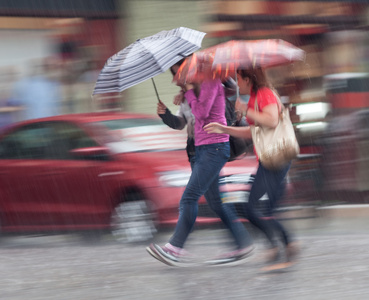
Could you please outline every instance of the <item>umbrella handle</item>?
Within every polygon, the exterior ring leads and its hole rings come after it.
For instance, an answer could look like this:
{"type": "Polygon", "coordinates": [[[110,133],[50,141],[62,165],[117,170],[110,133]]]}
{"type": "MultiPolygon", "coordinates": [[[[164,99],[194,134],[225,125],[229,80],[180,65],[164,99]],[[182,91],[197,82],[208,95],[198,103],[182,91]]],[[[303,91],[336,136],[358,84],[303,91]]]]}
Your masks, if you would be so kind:
{"type": "Polygon", "coordinates": [[[156,86],[153,78],[151,78],[152,80],[153,85],[155,90],[158,101],[160,102],[160,100],[156,86]]]}
{"type": "Polygon", "coordinates": [[[91,101],[92,107],[92,111],[97,111],[96,94],[91,94],[91,101]]]}

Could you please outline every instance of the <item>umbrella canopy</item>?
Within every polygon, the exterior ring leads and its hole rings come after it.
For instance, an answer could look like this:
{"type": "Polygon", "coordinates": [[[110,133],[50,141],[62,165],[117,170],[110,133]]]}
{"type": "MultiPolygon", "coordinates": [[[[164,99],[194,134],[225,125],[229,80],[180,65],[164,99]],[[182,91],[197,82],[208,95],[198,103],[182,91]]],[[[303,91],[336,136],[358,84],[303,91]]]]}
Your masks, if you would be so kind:
{"type": "Polygon", "coordinates": [[[305,59],[305,53],[304,51],[289,43],[280,39],[267,39],[265,40],[235,41],[235,40],[219,45],[216,50],[213,61],[213,70],[217,73],[221,73],[228,70],[232,70],[252,68],[256,66],[263,68],[268,68],[286,64],[305,59]]]}
{"type": "Polygon", "coordinates": [[[195,81],[200,81],[209,78],[219,77],[223,79],[229,77],[234,77],[237,69],[245,69],[253,67],[257,65],[263,68],[268,68],[293,62],[293,61],[304,60],[305,56],[305,52],[289,43],[279,39],[269,39],[265,40],[234,40],[219,44],[195,53],[184,61],[173,80],[180,83],[195,81]]]}
{"type": "Polygon", "coordinates": [[[179,27],[168,31],[162,31],[154,35],[138,40],[109,58],[99,75],[94,89],[93,94],[97,94],[115,92],[120,92],[168,70],[173,65],[180,60],[201,48],[202,40],[206,33],[183,27],[179,27]]]}

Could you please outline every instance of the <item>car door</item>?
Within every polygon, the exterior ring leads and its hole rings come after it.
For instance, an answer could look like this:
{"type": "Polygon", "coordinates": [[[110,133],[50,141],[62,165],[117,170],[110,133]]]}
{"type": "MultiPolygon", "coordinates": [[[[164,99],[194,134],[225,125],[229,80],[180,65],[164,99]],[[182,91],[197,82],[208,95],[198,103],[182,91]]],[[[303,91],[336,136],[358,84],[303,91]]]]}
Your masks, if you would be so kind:
{"type": "Polygon", "coordinates": [[[30,125],[19,129],[5,137],[0,143],[0,184],[2,220],[3,226],[12,227],[23,227],[27,229],[43,229],[47,228],[60,229],[76,229],[103,225],[110,208],[109,198],[111,194],[111,186],[114,182],[114,176],[101,176],[105,174],[118,175],[119,172],[109,172],[109,168],[112,164],[104,160],[89,159],[73,156],[70,150],[86,147],[100,146],[77,125],[69,122],[45,122],[30,125]]]}
{"type": "Polygon", "coordinates": [[[38,175],[45,162],[44,154],[47,145],[50,141],[51,135],[50,129],[38,123],[21,127],[7,134],[0,142],[0,203],[2,227],[10,229],[21,226],[25,229],[31,229],[46,223],[49,217],[45,212],[44,200],[49,192],[49,186],[41,186],[38,175]]]}
{"type": "Polygon", "coordinates": [[[110,160],[108,153],[100,158],[92,157],[87,157],[73,154],[72,150],[94,147],[101,147],[97,142],[85,132],[83,128],[72,122],[50,122],[48,125],[52,130],[54,137],[45,154],[48,159],[45,161],[45,165],[39,170],[39,182],[44,186],[49,186],[49,193],[45,202],[54,204],[50,208],[49,214],[53,216],[53,221],[64,226],[67,229],[84,229],[88,227],[98,227],[103,226],[106,221],[106,216],[110,211],[110,199],[115,182],[114,175],[119,175],[121,172],[109,172],[113,164],[110,160]],[[103,176],[108,173],[111,176],[103,176]]]}

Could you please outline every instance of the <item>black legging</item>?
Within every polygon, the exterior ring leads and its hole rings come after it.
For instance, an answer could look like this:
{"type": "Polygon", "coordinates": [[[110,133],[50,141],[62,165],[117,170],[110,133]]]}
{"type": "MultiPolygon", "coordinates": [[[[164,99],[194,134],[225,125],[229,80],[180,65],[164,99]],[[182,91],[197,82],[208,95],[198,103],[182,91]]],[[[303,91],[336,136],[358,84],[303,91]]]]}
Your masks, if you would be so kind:
{"type": "Polygon", "coordinates": [[[283,243],[286,245],[290,242],[289,236],[287,232],[280,222],[277,221],[273,216],[273,214],[278,202],[284,194],[285,186],[285,178],[291,164],[289,164],[281,170],[275,171],[267,170],[260,162],[250,193],[248,201],[244,206],[244,212],[246,217],[249,221],[252,224],[263,232],[273,247],[277,247],[276,233],[281,235],[283,243]],[[261,211],[258,207],[258,201],[265,193],[268,195],[269,201],[267,201],[267,206],[261,211]]]}

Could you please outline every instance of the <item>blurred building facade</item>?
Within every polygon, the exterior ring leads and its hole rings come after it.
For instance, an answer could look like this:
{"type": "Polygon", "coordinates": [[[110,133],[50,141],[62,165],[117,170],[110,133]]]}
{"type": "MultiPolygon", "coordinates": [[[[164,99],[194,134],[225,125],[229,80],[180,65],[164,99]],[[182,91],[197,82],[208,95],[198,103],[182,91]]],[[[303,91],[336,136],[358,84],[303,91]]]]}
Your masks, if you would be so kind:
{"type": "MultiPolygon", "coordinates": [[[[42,1],[33,1],[1,2],[0,33],[4,46],[1,50],[0,67],[16,66],[21,74],[27,73],[27,63],[35,59],[58,55],[61,59],[61,70],[65,84],[65,112],[77,112],[96,109],[90,97],[97,74],[105,62],[109,57],[137,39],[180,26],[184,26],[203,31],[207,33],[203,43],[203,48],[232,39],[246,39],[279,38],[286,40],[307,51],[306,61],[289,66],[270,70],[269,75],[275,85],[288,102],[296,106],[308,102],[326,102],[333,106],[351,106],[333,98],[327,99],[324,80],[326,75],[346,73],[367,73],[369,68],[367,49],[368,40],[367,33],[369,10],[367,1],[316,1],[212,0],[148,0],[60,1],[42,1]]],[[[118,108],[122,107],[126,110],[146,112],[155,112],[156,102],[152,83],[148,81],[123,92],[116,100],[118,108]]],[[[168,72],[155,78],[160,96],[173,110],[172,99],[178,88],[171,83],[172,77],[168,72]]],[[[102,104],[108,97],[100,96],[95,102],[102,104]]],[[[301,121],[299,115],[292,116],[296,123],[301,121]]],[[[362,105],[368,106],[364,100],[362,105]]]]}
{"type": "Polygon", "coordinates": [[[35,71],[33,66],[41,64],[44,59],[51,59],[56,61],[53,76],[63,85],[60,105],[62,113],[86,112],[93,110],[91,98],[91,92],[96,79],[96,74],[105,62],[106,58],[118,51],[119,41],[117,34],[118,28],[118,14],[115,1],[111,0],[99,1],[0,1],[0,37],[2,41],[2,46],[0,50],[0,69],[3,73],[11,68],[17,75],[16,80],[31,76],[35,71]]]}

